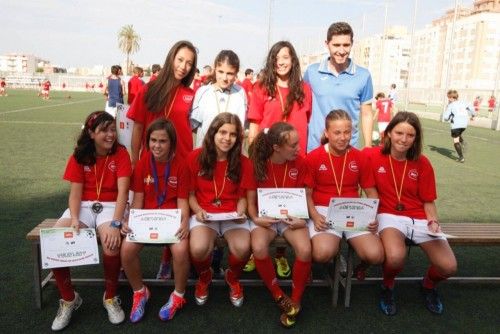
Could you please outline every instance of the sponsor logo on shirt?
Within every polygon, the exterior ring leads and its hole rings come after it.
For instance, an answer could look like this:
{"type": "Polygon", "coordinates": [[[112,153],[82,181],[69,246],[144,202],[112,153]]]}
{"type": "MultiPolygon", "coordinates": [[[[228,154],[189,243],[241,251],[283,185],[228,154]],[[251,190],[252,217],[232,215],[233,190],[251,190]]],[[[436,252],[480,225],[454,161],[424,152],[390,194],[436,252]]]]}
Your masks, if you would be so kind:
{"type": "Polygon", "coordinates": [[[408,177],[411,179],[416,181],[418,178],[418,171],[415,169],[411,169],[408,173],[408,177]]]}
{"type": "Polygon", "coordinates": [[[147,185],[152,184],[154,183],[154,179],[151,177],[152,176],[148,174],[146,178],[144,178],[144,184],[147,185]]]}
{"type": "Polygon", "coordinates": [[[116,165],[114,160],[113,160],[108,164],[108,168],[111,172],[115,172],[116,170],[116,165]]]}
{"type": "Polygon", "coordinates": [[[170,176],[168,180],[168,185],[173,188],[177,188],[177,177],[175,176],[170,176]]]}
{"type": "Polygon", "coordinates": [[[193,99],[193,96],[191,95],[183,95],[182,98],[185,103],[191,103],[193,99]]]}
{"type": "Polygon", "coordinates": [[[349,164],[349,168],[352,172],[357,173],[359,171],[356,161],[351,161],[349,164]]]}
{"type": "Polygon", "coordinates": [[[296,180],[298,175],[298,169],[296,168],[291,168],[289,172],[289,177],[294,180],[296,180]]]}
{"type": "Polygon", "coordinates": [[[377,171],[377,173],[383,174],[381,173],[386,173],[386,171],[384,167],[382,166],[380,166],[377,171]]]}
{"type": "Polygon", "coordinates": [[[328,170],[326,166],[324,165],[326,164],[321,164],[319,168],[318,167],[318,171],[326,171],[328,170]]]}

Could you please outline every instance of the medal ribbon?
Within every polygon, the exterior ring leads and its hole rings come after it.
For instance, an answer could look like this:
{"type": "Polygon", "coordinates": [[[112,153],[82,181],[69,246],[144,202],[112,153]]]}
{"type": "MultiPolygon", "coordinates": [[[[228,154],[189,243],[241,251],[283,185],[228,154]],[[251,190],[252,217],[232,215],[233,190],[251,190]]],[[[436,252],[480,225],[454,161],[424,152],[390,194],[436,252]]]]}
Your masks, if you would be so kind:
{"type": "MultiPolygon", "coordinates": [[[[221,113],[220,108],[219,100],[217,96],[217,90],[214,90],[214,92],[217,108],[218,114],[220,114],[221,113]]],[[[227,112],[228,110],[229,103],[231,95],[230,92],[230,87],[227,100],[224,112],[227,112]]],[[[220,93],[223,94],[223,92],[220,93]]]]}
{"type": "Polygon", "coordinates": [[[151,155],[151,167],[153,175],[157,206],[158,206],[159,209],[165,200],[167,192],[168,184],[168,178],[170,174],[170,162],[167,163],[165,167],[164,176],[164,189],[162,193],[160,193],[159,188],[159,179],[154,158],[152,154],[151,155]]]}
{"type": "Polygon", "coordinates": [[[401,183],[398,191],[395,175],[392,162],[392,158],[390,154],[389,156],[389,160],[394,186],[396,193],[398,201],[398,204],[401,203],[402,190],[404,181],[404,178],[406,170],[407,164],[407,160],[405,160],[405,163],[403,173],[401,179],[401,183]]]}
{"type": "Polygon", "coordinates": [[[225,185],[226,181],[226,176],[229,162],[228,162],[225,168],[224,174],[223,181],[220,193],[218,193],[215,178],[215,170],[214,173],[213,181],[215,196],[215,200],[220,200],[220,196],[221,196],[224,190],[225,185]]]}
{"type": "MultiPolygon", "coordinates": [[[[273,163],[270,160],[271,168],[272,172],[275,186],[275,188],[278,188],[278,186],[274,169],[273,163]]],[[[282,188],[286,187],[285,186],[285,182],[287,173],[288,165],[288,161],[285,166],[285,171],[283,175],[282,188]]]]}
{"type": "MultiPolygon", "coordinates": [[[[284,105],[283,98],[278,85],[276,85],[276,89],[278,94],[281,108],[282,114],[283,116],[285,112],[285,107],[284,105]]],[[[283,118],[284,123],[285,122],[287,122],[287,118],[285,115],[283,118]]]]}
{"type": "Polygon", "coordinates": [[[168,119],[173,107],[177,94],[179,90],[179,87],[177,87],[175,91],[174,95],[167,112],[167,108],[165,107],[164,113],[165,117],[165,119],[168,119]]]}
{"type": "Polygon", "coordinates": [[[98,183],[97,178],[98,180],[97,171],[97,160],[94,166],[95,179],[96,187],[96,191],[97,197],[96,201],[99,201],[99,199],[102,187],[103,180],[109,155],[106,155],[106,159],[105,159],[103,171],[100,180],[98,185],[98,183]]]}
{"type": "Polygon", "coordinates": [[[340,181],[340,185],[339,183],[336,174],[335,169],[333,164],[332,155],[330,152],[330,148],[328,146],[328,155],[330,163],[330,164],[334,178],[335,184],[338,194],[338,196],[341,196],[343,181],[345,173],[346,159],[349,152],[349,149],[345,152],[344,157],[343,163],[341,176],[340,181]]]}

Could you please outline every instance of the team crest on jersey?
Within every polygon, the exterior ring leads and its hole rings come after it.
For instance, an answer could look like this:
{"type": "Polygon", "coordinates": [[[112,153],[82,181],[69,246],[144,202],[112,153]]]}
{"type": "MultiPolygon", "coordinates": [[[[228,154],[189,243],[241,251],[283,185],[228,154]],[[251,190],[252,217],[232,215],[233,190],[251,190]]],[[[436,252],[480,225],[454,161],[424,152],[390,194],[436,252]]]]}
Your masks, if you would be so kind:
{"type": "Polygon", "coordinates": [[[377,171],[377,173],[382,174],[382,173],[386,173],[386,171],[384,167],[382,166],[380,166],[377,171]]]}
{"type": "Polygon", "coordinates": [[[359,171],[358,166],[356,162],[357,161],[351,161],[349,164],[349,168],[352,172],[357,173],[359,171]]]}
{"type": "Polygon", "coordinates": [[[108,164],[108,168],[111,172],[115,172],[116,170],[116,165],[114,160],[113,160],[108,164]]]}
{"type": "Polygon", "coordinates": [[[177,177],[175,176],[170,176],[168,180],[168,185],[173,188],[177,188],[177,177]]]}
{"type": "Polygon", "coordinates": [[[151,177],[152,176],[148,174],[146,178],[144,178],[144,184],[147,185],[152,184],[154,183],[154,179],[151,177]]]}
{"type": "Polygon", "coordinates": [[[296,168],[291,168],[288,174],[291,179],[296,180],[298,175],[298,169],[296,168]]]}
{"type": "Polygon", "coordinates": [[[411,179],[416,181],[418,178],[418,171],[415,169],[411,169],[408,173],[408,177],[411,179]]]}
{"type": "Polygon", "coordinates": [[[90,166],[85,165],[84,168],[84,172],[91,172],[91,170],[90,166]]]}
{"type": "Polygon", "coordinates": [[[182,98],[185,103],[191,103],[193,99],[193,96],[191,95],[183,95],[183,97],[182,98]]]}
{"type": "Polygon", "coordinates": [[[329,169],[324,165],[326,164],[321,164],[319,168],[318,167],[318,171],[326,171],[329,169]]]}

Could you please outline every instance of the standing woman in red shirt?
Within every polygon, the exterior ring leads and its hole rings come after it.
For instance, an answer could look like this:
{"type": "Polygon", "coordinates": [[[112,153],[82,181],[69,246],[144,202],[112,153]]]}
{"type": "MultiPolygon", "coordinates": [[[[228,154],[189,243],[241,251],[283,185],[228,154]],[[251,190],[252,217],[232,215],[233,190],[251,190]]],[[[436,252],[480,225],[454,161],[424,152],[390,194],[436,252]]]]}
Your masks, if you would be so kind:
{"type": "Polygon", "coordinates": [[[250,124],[249,133],[249,145],[259,132],[270,127],[275,123],[281,121],[289,123],[297,130],[300,142],[300,154],[305,157],[307,145],[307,128],[311,112],[312,104],[312,96],[310,86],[302,80],[300,63],[294,48],[290,42],[284,41],[280,41],[273,45],[268,54],[263,74],[262,79],[254,85],[253,92],[251,96],[250,106],[247,118],[250,124]]]}
{"type": "Polygon", "coordinates": [[[229,250],[228,263],[229,267],[225,272],[225,279],[230,288],[230,302],[237,307],[241,306],[243,302],[243,290],[239,282],[239,278],[249,256],[250,252],[250,238],[249,225],[245,215],[247,204],[244,192],[240,185],[242,178],[248,174],[249,160],[241,154],[243,135],[243,129],[239,116],[225,112],[216,116],[212,122],[205,136],[202,146],[191,153],[187,159],[189,172],[191,179],[189,199],[190,208],[194,214],[190,220],[190,252],[192,262],[199,276],[195,289],[195,300],[198,305],[204,305],[208,298],[208,289],[212,279],[213,273],[211,268],[212,254],[217,236],[223,236],[227,241],[229,250]],[[239,217],[233,220],[215,221],[209,220],[210,214],[235,213],[239,217]]]}
{"type": "Polygon", "coordinates": [[[133,166],[139,160],[141,149],[146,147],[145,136],[147,127],[157,118],[164,118],[169,120],[173,123],[179,140],[175,154],[183,159],[186,155],[193,150],[193,143],[189,115],[194,93],[189,87],[194,77],[197,59],[197,51],[190,41],[179,41],[172,47],[167,55],[164,65],[156,80],[148,82],[137,94],[127,114],[130,119],[134,120],[134,124],[131,145],[133,166]]]}
{"type": "MultiPolygon", "coordinates": [[[[184,297],[190,265],[189,260],[189,242],[187,238],[189,231],[188,221],[189,217],[188,190],[189,176],[182,158],[174,155],[177,140],[174,127],[170,121],[163,119],[157,119],[147,128],[146,139],[148,143],[148,152],[139,161],[135,167],[131,185],[134,194],[131,209],[181,209],[181,225],[177,233],[180,242],[168,245],[173,255],[173,261],[175,289],[171,294],[166,304],[159,310],[159,318],[164,321],[171,320],[177,311],[183,307],[186,302],[184,297]]],[[[133,303],[130,315],[130,321],[134,323],[141,320],[145,311],[145,306],[150,296],[150,291],[143,283],[139,255],[144,245],[139,243],[129,242],[124,240],[121,251],[122,264],[129,282],[133,290],[133,303]]],[[[121,230],[125,233],[131,232],[126,222],[121,230]]]]}
{"type": "Polygon", "coordinates": [[[311,271],[311,245],[306,220],[292,217],[284,220],[262,217],[258,216],[257,188],[300,188],[305,186],[305,180],[309,174],[304,160],[299,155],[299,135],[292,125],[284,122],[279,122],[273,124],[267,132],[260,132],[255,139],[250,149],[250,158],[253,163],[252,169],[246,176],[244,186],[247,190],[248,212],[252,220],[251,224],[251,239],[253,256],[257,270],[282,312],[280,320],[284,327],[292,327],[295,323],[295,317],[299,313],[302,296],[311,271]],[[290,299],[279,286],[269,252],[269,245],[277,235],[283,235],[293,248],[295,253],[295,259],[292,276],[292,293],[290,299]]]}
{"type": "MultiPolygon", "coordinates": [[[[72,227],[78,232],[80,227],[96,228],[102,244],[105,285],[105,291],[102,302],[108,313],[109,321],[113,324],[121,323],[124,319],[124,313],[120,306],[120,302],[116,294],[120,264],[120,249],[121,241],[120,230],[127,201],[131,171],[130,157],[125,147],[117,144],[115,118],[104,111],[95,111],[88,116],[77,142],[75,149],[67,164],[63,178],[71,183],[69,198],[69,207],[55,225],[55,227],[72,227]]],[[[61,298],[58,312],[52,324],[52,330],[61,330],[68,325],[73,311],[79,308],[83,299],[75,292],[71,282],[70,270],[66,267],[52,269],[61,298]]]]}
{"type": "Polygon", "coordinates": [[[413,112],[398,112],[389,123],[385,131],[383,146],[369,150],[370,160],[378,191],[380,202],[377,219],[379,223],[378,229],[385,252],[385,260],[383,264],[383,279],[381,296],[379,305],[383,313],[387,315],[395,315],[397,311],[394,296],[395,277],[402,270],[406,256],[405,238],[418,245],[428,257],[431,264],[422,282],[422,291],[427,309],[432,313],[439,314],[443,313],[443,306],[435,287],[437,283],[451,276],[456,272],[457,264],[454,254],[444,236],[432,236],[427,233],[441,233],[435,201],[437,197],[434,172],[430,161],[422,153],[422,129],[419,119],[413,112]]]}

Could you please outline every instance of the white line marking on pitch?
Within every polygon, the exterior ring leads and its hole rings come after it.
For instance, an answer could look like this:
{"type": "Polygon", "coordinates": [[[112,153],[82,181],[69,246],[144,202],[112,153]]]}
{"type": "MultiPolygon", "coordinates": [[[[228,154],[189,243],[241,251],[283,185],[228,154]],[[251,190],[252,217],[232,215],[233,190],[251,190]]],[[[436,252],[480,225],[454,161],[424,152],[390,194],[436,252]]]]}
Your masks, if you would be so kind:
{"type": "Polygon", "coordinates": [[[50,105],[46,105],[34,107],[19,109],[9,111],[1,112],[0,111],[0,115],[1,115],[26,111],[41,109],[48,108],[63,106],[75,104],[78,104],[93,101],[102,100],[102,98],[92,98],[94,99],[89,99],[73,102],[69,102],[60,104],[50,105]]]}
{"type": "Polygon", "coordinates": [[[81,123],[73,122],[54,122],[34,121],[1,121],[0,119],[0,123],[20,124],[40,124],[47,125],[45,124],[52,125],[77,125],[81,126],[82,125],[81,123]]]}

